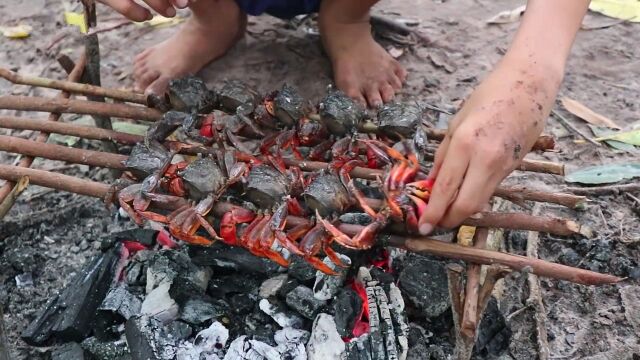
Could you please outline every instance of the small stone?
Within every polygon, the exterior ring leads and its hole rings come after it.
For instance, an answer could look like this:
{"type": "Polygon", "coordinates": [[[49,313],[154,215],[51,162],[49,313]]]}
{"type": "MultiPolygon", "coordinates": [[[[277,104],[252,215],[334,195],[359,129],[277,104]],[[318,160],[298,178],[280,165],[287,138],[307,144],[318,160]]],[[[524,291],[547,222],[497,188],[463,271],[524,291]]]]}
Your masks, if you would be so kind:
{"type": "Polygon", "coordinates": [[[268,279],[264,281],[261,285],[259,290],[259,294],[260,298],[269,298],[275,296],[282,287],[287,282],[288,276],[287,274],[280,274],[276,276],[268,279]]]}
{"type": "Polygon", "coordinates": [[[345,350],[345,345],[336,328],[336,325],[332,316],[328,314],[322,313],[318,315],[313,324],[310,338],[307,344],[307,355],[309,360],[341,359],[345,350]]]}
{"type": "Polygon", "coordinates": [[[423,256],[411,254],[405,260],[404,267],[399,276],[399,288],[403,291],[401,292],[414,307],[422,311],[423,315],[429,318],[437,317],[444,313],[449,307],[448,282],[445,268],[442,262],[431,260],[423,256]]]}
{"type": "Polygon", "coordinates": [[[319,300],[314,297],[314,292],[306,286],[301,285],[297,287],[286,296],[286,302],[288,306],[295,310],[307,319],[313,320],[317,314],[326,303],[324,300],[319,300]]]}
{"type": "Polygon", "coordinates": [[[82,240],[78,246],[80,250],[84,251],[88,249],[89,247],[90,246],[88,241],[86,240],[82,240]]]}
{"type": "Polygon", "coordinates": [[[77,253],[81,250],[80,249],[79,247],[74,245],[74,247],[73,245],[70,249],[70,251],[73,253],[77,253]]]}
{"type": "Polygon", "coordinates": [[[154,316],[164,322],[174,320],[178,317],[179,308],[176,302],[170,297],[169,293],[170,283],[164,283],[151,291],[145,298],[141,306],[140,313],[143,315],[147,315],[154,316]]]}

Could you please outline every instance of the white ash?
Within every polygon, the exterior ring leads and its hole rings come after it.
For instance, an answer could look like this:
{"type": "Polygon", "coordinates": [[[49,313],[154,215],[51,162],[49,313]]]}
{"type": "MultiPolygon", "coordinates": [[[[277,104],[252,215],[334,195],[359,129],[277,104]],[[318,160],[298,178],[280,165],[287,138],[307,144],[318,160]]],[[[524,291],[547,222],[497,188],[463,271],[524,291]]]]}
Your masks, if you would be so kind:
{"type": "Polygon", "coordinates": [[[396,332],[399,350],[398,356],[399,360],[405,360],[409,349],[408,341],[409,329],[404,311],[405,305],[400,289],[393,283],[390,283],[389,298],[389,302],[388,304],[393,318],[397,325],[396,332]]]}
{"type": "MultiPolygon", "coordinates": [[[[322,262],[328,266],[334,271],[338,272],[338,275],[329,275],[319,271],[316,272],[316,278],[313,289],[314,297],[319,300],[330,300],[339,292],[343,285],[349,268],[348,266],[343,268],[338,266],[329,259],[329,257],[325,257],[322,262]]],[[[341,260],[347,265],[351,266],[351,261],[349,257],[342,254],[338,254],[341,260]]]]}
{"type": "Polygon", "coordinates": [[[199,332],[196,336],[194,342],[183,341],[178,345],[176,353],[176,360],[220,360],[224,355],[224,349],[229,337],[229,331],[221,323],[216,321],[210,327],[199,332]]]}
{"type": "Polygon", "coordinates": [[[288,327],[277,331],[274,336],[274,339],[277,344],[276,348],[281,354],[283,358],[294,360],[307,360],[307,355],[305,345],[309,339],[310,335],[308,331],[296,329],[288,327]]]}
{"type": "Polygon", "coordinates": [[[276,296],[277,293],[288,280],[288,274],[280,274],[264,281],[261,285],[259,290],[259,294],[260,298],[264,298],[264,299],[276,296]]]}
{"type": "Polygon", "coordinates": [[[344,356],[346,346],[345,345],[337,330],[333,316],[325,313],[320,313],[316,318],[313,324],[310,340],[307,344],[307,355],[309,360],[340,359],[344,356]]]}
{"type": "Polygon", "coordinates": [[[245,336],[240,336],[232,342],[223,360],[279,360],[282,358],[280,353],[272,346],[260,341],[254,340],[250,340],[245,336]]]}
{"type": "Polygon", "coordinates": [[[262,299],[259,304],[259,308],[268,315],[272,317],[282,328],[289,327],[298,328],[303,327],[304,321],[301,317],[294,313],[280,308],[276,305],[272,304],[266,299],[262,299]]]}
{"type": "Polygon", "coordinates": [[[164,323],[167,323],[178,318],[179,308],[178,304],[170,297],[169,293],[170,283],[166,282],[161,284],[150,292],[145,298],[141,306],[140,313],[143,315],[153,316],[164,323]]]}

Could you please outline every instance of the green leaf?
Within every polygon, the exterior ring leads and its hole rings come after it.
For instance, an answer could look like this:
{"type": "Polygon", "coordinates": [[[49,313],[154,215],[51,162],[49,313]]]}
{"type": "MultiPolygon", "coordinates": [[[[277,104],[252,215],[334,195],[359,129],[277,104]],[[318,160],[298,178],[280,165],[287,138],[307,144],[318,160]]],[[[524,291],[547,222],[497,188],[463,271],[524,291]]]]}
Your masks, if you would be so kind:
{"type": "Polygon", "coordinates": [[[569,174],[565,175],[565,181],[586,184],[599,184],[614,183],[619,181],[636,177],[640,177],[640,163],[633,163],[631,164],[620,164],[602,165],[589,167],[578,170],[569,174]]]}
{"type": "Polygon", "coordinates": [[[626,143],[628,144],[640,146],[640,129],[636,129],[630,131],[617,133],[615,134],[602,137],[594,139],[598,141],[609,140],[614,140],[626,143]]]}
{"type": "Polygon", "coordinates": [[[123,132],[131,134],[144,136],[148,128],[148,125],[137,124],[129,122],[119,122],[117,121],[112,123],[113,131],[123,132]]]}
{"type": "MultiPolygon", "coordinates": [[[[611,147],[616,149],[633,153],[637,153],[638,152],[635,146],[623,142],[612,140],[603,140],[611,147]]],[[[606,137],[612,135],[618,134],[620,132],[605,127],[601,127],[588,124],[588,126],[596,137],[606,137]]]]}

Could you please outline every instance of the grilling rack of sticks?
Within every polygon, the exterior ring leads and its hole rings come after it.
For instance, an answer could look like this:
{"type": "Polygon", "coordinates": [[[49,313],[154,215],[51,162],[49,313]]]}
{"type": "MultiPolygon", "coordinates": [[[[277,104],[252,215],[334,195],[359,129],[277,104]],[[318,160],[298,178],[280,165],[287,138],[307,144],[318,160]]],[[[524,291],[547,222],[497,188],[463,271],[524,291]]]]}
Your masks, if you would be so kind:
{"type": "MultiPolygon", "coordinates": [[[[0,150],[23,155],[17,165],[0,165],[0,179],[7,180],[0,190],[0,210],[6,214],[27,183],[116,202],[122,187],[47,171],[29,168],[36,157],[129,172],[128,156],[113,153],[73,148],[46,143],[50,133],[54,133],[135,146],[157,140],[177,153],[222,157],[230,153],[238,163],[253,165],[257,161],[282,166],[287,171],[294,168],[306,173],[335,170],[346,165],[335,166],[331,161],[311,160],[294,156],[279,157],[279,150],[264,146],[266,135],[256,123],[247,123],[246,117],[256,118],[256,108],[246,111],[240,98],[221,98],[221,93],[215,93],[218,108],[235,109],[234,117],[241,120],[236,134],[223,129],[225,137],[208,143],[183,143],[157,136],[162,126],[151,126],[156,132],[145,137],[101,128],[58,122],[63,113],[123,118],[165,124],[169,108],[203,107],[202,90],[194,97],[179,95],[189,92],[178,83],[172,97],[147,99],[139,94],[80,83],[86,61],[83,56],[72,68],[68,57],[64,62],[69,75],[65,81],[23,76],[0,68],[0,76],[14,83],[62,90],[57,98],[45,98],[18,96],[0,96],[0,109],[50,113],[48,118],[0,116],[0,128],[39,131],[34,141],[2,135],[0,139],[0,150]],[[113,103],[72,99],[70,94],[111,98],[113,103]],[[243,137],[256,140],[263,151],[248,152],[243,137]]],[[[456,244],[414,235],[398,223],[383,226],[373,234],[367,246],[390,246],[421,254],[463,261],[467,264],[466,269],[456,263],[449,266],[450,293],[457,336],[456,351],[458,358],[469,358],[476,336],[477,326],[496,281],[511,271],[522,271],[533,275],[565,280],[587,285],[617,284],[622,278],[544,261],[534,256],[527,257],[486,249],[489,228],[542,232],[562,236],[581,236],[585,230],[576,222],[560,218],[536,216],[520,212],[487,212],[466,220],[462,224],[476,227],[473,244],[456,244]]],[[[493,195],[521,205],[526,201],[558,204],[573,209],[583,207],[588,199],[573,194],[549,192],[521,187],[500,186],[493,195]]],[[[393,160],[382,168],[370,168],[359,162],[347,169],[350,178],[374,181],[389,177],[388,170],[394,167],[393,160]]],[[[423,161],[432,160],[436,143],[444,138],[444,131],[423,126],[421,119],[417,126],[430,141],[422,143],[421,173],[425,171],[423,161]]],[[[565,169],[562,164],[524,159],[517,170],[562,175],[565,169]]],[[[336,236],[338,232],[348,237],[361,235],[367,225],[332,222],[325,212],[325,220],[333,229],[325,229],[325,233],[336,236]]],[[[306,216],[288,214],[281,224],[288,229],[314,228],[313,213],[306,216]]],[[[238,205],[216,197],[208,215],[218,220],[238,209],[238,205]]],[[[383,120],[346,124],[361,133],[376,133],[386,139],[382,130],[383,120]]],[[[190,206],[189,199],[173,196],[172,201],[151,203],[150,211],[154,206],[170,211],[190,206]]],[[[554,147],[553,138],[541,135],[533,150],[548,150],[554,147]]],[[[337,137],[352,132],[339,118],[337,123],[328,123],[337,137]]],[[[364,198],[364,204],[376,211],[387,207],[384,199],[364,198]]],[[[273,118],[274,94],[259,102],[273,118]]],[[[207,126],[214,126],[201,120],[207,116],[199,116],[198,135],[207,135],[207,126]]],[[[286,146],[295,151],[298,144],[271,142],[276,148],[286,146]]],[[[320,116],[304,112],[304,116],[313,119],[320,116]]],[[[188,86],[193,86],[193,79],[187,79],[188,86]]],[[[296,124],[287,124],[296,131],[296,124]]],[[[266,255],[256,250],[256,255],[266,255]]]]}

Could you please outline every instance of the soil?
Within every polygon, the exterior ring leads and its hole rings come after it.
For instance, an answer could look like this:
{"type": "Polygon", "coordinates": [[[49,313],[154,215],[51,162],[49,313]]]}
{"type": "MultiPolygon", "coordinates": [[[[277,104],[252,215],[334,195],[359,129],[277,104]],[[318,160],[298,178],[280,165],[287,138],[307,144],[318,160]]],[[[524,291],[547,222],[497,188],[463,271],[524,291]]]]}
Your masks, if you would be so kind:
{"type": "MultiPolygon", "coordinates": [[[[576,219],[594,229],[596,234],[588,239],[541,236],[540,255],[544,259],[628,277],[623,283],[613,286],[589,287],[553,280],[541,280],[551,358],[584,359],[637,359],[640,355],[640,330],[637,326],[640,304],[625,302],[626,294],[640,291],[640,239],[639,202],[624,194],[593,198],[585,211],[577,212],[546,205],[541,213],[576,219]]],[[[99,240],[109,232],[132,226],[127,220],[119,219],[99,201],[31,186],[0,225],[0,300],[11,354],[17,359],[49,358],[50,349],[29,347],[20,340],[19,334],[52,294],[61,289],[71,276],[99,247],[99,240]],[[16,277],[26,280],[31,274],[34,284],[17,286],[16,277]]],[[[384,40],[385,47],[404,50],[399,60],[410,72],[400,101],[416,100],[453,109],[466,97],[503,54],[519,23],[486,26],[485,20],[501,11],[517,7],[522,2],[469,0],[445,1],[406,0],[381,2],[375,9],[376,13],[394,18],[408,18],[419,21],[418,29],[446,47],[428,47],[420,44],[404,45],[384,40]],[[447,66],[440,65],[443,54],[448,55],[447,66]]],[[[578,35],[560,94],[575,99],[624,126],[630,126],[640,118],[640,24],[624,23],[591,12],[584,21],[592,30],[582,30],[578,35]]],[[[330,68],[314,28],[293,28],[283,21],[266,16],[251,19],[246,37],[223,59],[206,67],[200,74],[212,88],[226,78],[236,78],[249,82],[263,92],[277,88],[284,82],[297,86],[307,98],[318,101],[331,81],[330,68]]],[[[5,0],[0,3],[0,26],[24,23],[33,26],[31,37],[21,40],[2,39],[0,43],[0,65],[23,73],[63,79],[64,73],[54,58],[62,52],[76,58],[83,47],[83,39],[76,29],[65,25],[63,18],[64,2],[56,0],[5,0]]],[[[111,87],[131,87],[131,58],[145,48],[169,36],[176,28],[148,28],[128,25],[100,34],[103,85],[111,87]]],[[[508,278],[499,301],[500,311],[511,315],[509,322],[514,335],[506,358],[529,359],[537,357],[534,311],[525,303],[528,296],[526,276],[516,275],[508,278]]],[[[590,164],[637,161],[639,155],[613,151],[605,147],[574,143],[574,137],[551,117],[545,131],[559,137],[558,152],[531,155],[535,158],[566,162],[569,171],[590,164]]],[[[108,171],[39,160],[33,166],[103,181],[111,179],[108,171]]],[[[559,176],[515,173],[508,181],[549,189],[558,189],[565,185],[559,176]]],[[[0,81],[0,94],[54,96],[54,91],[17,86],[0,81]]],[[[526,247],[526,233],[512,232],[507,234],[507,250],[523,255],[526,247]]],[[[100,28],[115,23],[121,18],[104,7],[99,7],[100,28]]],[[[575,126],[588,133],[588,127],[557,107],[575,126]]],[[[0,152],[0,163],[14,163],[15,157],[0,152]]],[[[99,143],[82,140],[77,146],[96,149],[99,143]]],[[[28,136],[30,132],[13,132],[19,136],[28,136]]],[[[0,111],[1,115],[16,115],[7,111],[0,111]]]]}

